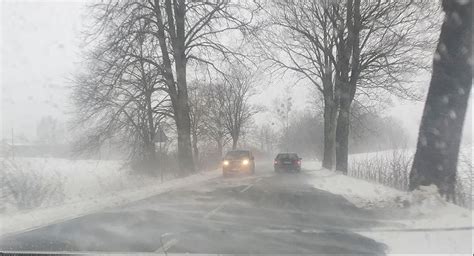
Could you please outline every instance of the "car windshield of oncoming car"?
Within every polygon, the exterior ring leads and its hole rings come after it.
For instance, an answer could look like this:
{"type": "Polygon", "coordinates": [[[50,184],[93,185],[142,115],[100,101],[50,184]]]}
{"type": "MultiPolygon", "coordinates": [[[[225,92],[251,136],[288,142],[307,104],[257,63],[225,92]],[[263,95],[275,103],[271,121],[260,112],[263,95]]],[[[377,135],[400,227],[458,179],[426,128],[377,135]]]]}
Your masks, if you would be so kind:
{"type": "Polygon", "coordinates": [[[247,151],[230,151],[232,152],[228,152],[225,158],[231,160],[235,159],[239,159],[249,157],[249,152],[247,151]]]}

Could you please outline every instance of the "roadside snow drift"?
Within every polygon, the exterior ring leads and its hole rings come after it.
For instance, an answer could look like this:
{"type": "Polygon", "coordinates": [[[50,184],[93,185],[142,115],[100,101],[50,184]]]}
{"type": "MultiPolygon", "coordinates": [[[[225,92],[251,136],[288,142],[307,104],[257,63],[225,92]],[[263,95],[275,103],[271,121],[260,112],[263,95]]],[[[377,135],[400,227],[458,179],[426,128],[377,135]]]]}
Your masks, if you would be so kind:
{"type": "MultiPolygon", "coordinates": [[[[412,193],[404,192],[378,184],[346,176],[340,173],[320,168],[313,168],[308,171],[312,178],[307,181],[316,188],[335,194],[341,195],[358,207],[373,210],[381,218],[386,220],[385,225],[367,230],[353,230],[360,234],[386,244],[389,248],[387,253],[394,254],[418,254],[422,253],[437,254],[441,253],[448,254],[471,254],[473,250],[473,226],[472,211],[447,202],[440,197],[435,186],[424,187],[412,193]]],[[[311,163],[307,166],[315,167],[316,163],[311,163]]]]}

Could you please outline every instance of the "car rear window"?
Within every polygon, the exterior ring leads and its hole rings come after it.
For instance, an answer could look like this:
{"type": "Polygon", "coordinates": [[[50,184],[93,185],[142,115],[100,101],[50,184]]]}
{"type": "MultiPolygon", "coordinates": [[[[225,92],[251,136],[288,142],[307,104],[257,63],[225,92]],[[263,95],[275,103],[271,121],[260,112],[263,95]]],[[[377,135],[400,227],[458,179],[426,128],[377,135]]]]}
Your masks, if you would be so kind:
{"type": "Polygon", "coordinates": [[[284,154],[279,154],[277,155],[277,159],[296,159],[298,158],[297,154],[293,153],[282,153],[284,154]]]}

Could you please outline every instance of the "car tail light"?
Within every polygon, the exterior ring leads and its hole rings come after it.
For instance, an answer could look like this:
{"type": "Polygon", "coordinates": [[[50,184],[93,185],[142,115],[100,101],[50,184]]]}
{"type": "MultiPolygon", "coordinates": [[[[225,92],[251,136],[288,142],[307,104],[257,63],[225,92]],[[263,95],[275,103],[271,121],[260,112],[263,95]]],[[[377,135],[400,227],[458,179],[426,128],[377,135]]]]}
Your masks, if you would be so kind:
{"type": "Polygon", "coordinates": [[[274,163],[275,165],[279,163],[278,162],[277,160],[274,160],[274,163]]]}
{"type": "Polygon", "coordinates": [[[297,163],[299,165],[301,165],[301,160],[298,160],[297,163]]]}

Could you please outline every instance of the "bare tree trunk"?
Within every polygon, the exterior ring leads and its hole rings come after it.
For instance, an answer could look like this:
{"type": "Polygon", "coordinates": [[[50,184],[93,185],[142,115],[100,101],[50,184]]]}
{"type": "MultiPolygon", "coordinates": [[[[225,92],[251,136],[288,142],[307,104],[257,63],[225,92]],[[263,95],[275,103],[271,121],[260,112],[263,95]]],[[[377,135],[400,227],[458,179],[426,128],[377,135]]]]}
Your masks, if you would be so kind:
{"type": "Polygon", "coordinates": [[[191,173],[195,172],[195,168],[193,158],[191,138],[191,122],[189,112],[190,114],[186,81],[186,71],[185,60],[180,58],[175,60],[176,64],[176,68],[177,86],[179,88],[177,96],[177,101],[175,113],[175,119],[177,128],[178,152],[178,162],[179,168],[182,174],[191,173]]]}
{"type": "Polygon", "coordinates": [[[347,170],[347,164],[348,142],[345,133],[348,132],[345,128],[349,125],[348,115],[349,107],[348,101],[349,73],[349,63],[352,51],[350,51],[351,37],[350,29],[352,8],[352,0],[346,0],[347,10],[347,16],[345,21],[339,20],[342,25],[336,23],[335,31],[337,31],[337,38],[338,38],[336,47],[337,53],[337,59],[335,77],[335,89],[336,99],[338,102],[339,111],[336,123],[336,135],[335,137],[336,143],[335,147],[336,151],[336,170],[343,171],[347,170]],[[345,36],[346,23],[348,31],[347,40],[345,36]]]}
{"type": "Polygon", "coordinates": [[[232,136],[232,148],[233,150],[237,149],[238,141],[239,138],[238,135],[234,135],[236,136],[232,136]]]}
{"type": "Polygon", "coordinates": [[[220,140],[217,140],[217,153],[220,160],[222,157],[223,146],[222,139],[218,139],[220,140]]]}
{"type": "Polygon", "coordinates": [[[340,97],[339,114],[337,123],[336,138],[336,169],[342,172],[347,175],[348,169],[349,139],[350,127],[350,119],[351,105],[354,98],[358,79],[359,79],[360,53],[359,37],[360,23],[360,0],[347,0],[347,24],[348,36],[344,46],[340,47],[344,51],[341,65],[341,77],[342,83],[340,89],[340,97]],[[351,75],[349,78],[349,64],[351,69],[351,75]],[[351,62],[349,62],[349,58],[351,58],[351,62]]]}
{"type": "Polygon", "coordinates": [[[322,165],[324,168],[331,169],[335,166],[335,156],[336,150],[335,146],[336,140],[336,130],[337,112],[337,108],[332,100],[325,100],[324,109],[324,148],[323,163],[322,165]]]}
{"type": "Polygon", "coordinates": [[[189,107],[187,87],[186,74],[185,34],[185,1],[181,0],[175,1],[165,0],[165,10],[167,15],[169,32],[172,46],[176,72],[176,89],[174,84],[173,75],[171,68],[171,62],[168,55],[169,53],[166,45],[165,34],[164,35],[165,26],[163,23],[159,3],[155,0],[155,10],[158,20],[158,37],[160,41],[160,46],[163,56],[163,63],[167,72],[165,72],[165,78],[170,88],[170,96],[174,102],[173,106],[178,136],[178,164],[182,175],[194,172],[195,170],[192,153],[191,136],[191,123],[189,113],[189,107]]]}
{"type": "Polygon", "coordinates": [[[185,12],[185,2],[182,0],[177,1],[165,0],[165,12],[167,17],[168,27],[168,32],[170,36],[173,51],[168,51],[168,44],[166,40],[165,29],[165,23],[164,18],[161,12],[160,2],[155,0],[154,9],[157,19],[157,36],[159,43],[163,61],[164,71],[163,75],[168,86],[176,124],[178,145],[178,163],[182,176],[189,172],[194,172],[195,170],[192,153],[191,138],[191,123],[189,113],[189,108],[186,75],[185,36],[184,26],[185,12]],[[169,56],[170,52],[173,52],[176,72],[176,82],[175,84],[172,68],[172,63],[169,56]]]}
{"type": "Polygon", "coordinates": [[[347,174],[348,168],[349,139],[350,117],[350,103],[348,99],[343,99],[340,103],[339,116],[338,114],[336,133],[336,170],[342,171],[345,174],[347,174]]]}
{"type": "Polygon", "coordinates": [[[473,0],[467,1],[463,5],[462,1],[443,0],[443,8],[446,16],[443,23],[434,60],[431,81],[420,127],[417,148],[411,172],[409,189],[413,190],[419,187],[434,184],[438,187],[440,194],[444,196],[449,200],[455,200],[454,193],[457,169],[457,164],[464,121],[472,84],[472,16],[473,0]]]}
{"type": "Polygon", "coordinates": [[[187,103],[182,104],[184,105],[180,105],[175,114],[178,137],[178,164],[183,175],[184,175],[188,172],[191,173],[195,171],[194,163],[193,158],[192,152],[191,135],[190,137],[191,131],[191,127],[189,115],[189,111],[183,110],[183,108],[186,108],[187,103]]]}

